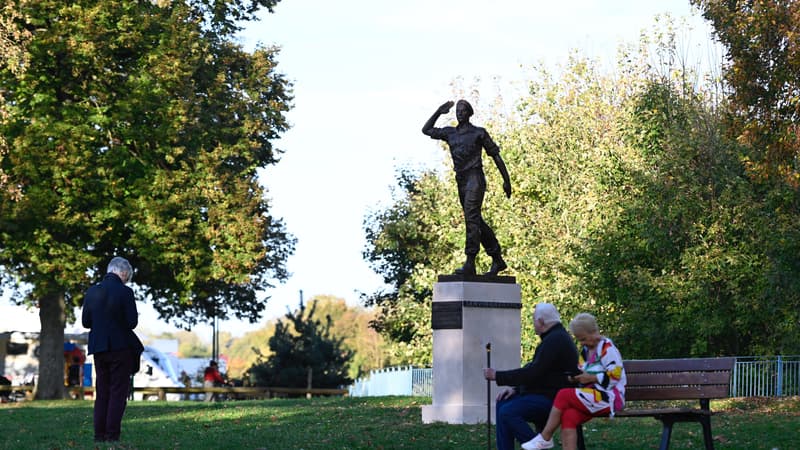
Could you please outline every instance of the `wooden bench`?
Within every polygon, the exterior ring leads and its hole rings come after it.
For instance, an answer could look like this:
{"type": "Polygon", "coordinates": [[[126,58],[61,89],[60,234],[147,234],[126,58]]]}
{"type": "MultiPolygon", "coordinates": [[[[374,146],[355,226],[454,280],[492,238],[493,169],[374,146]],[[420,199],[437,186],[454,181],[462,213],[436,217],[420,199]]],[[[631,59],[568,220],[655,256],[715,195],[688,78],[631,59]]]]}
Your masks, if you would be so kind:
{"type": "MultiPolygon", "coordinates": [[[[626,392],[626,408],[615,413],[615,418],[638,417],[652,417],[662,422],[663,426],[660,446],[661,450],[668,450],[673,426],[677,422],[699,422],[703,430],[705,449],[714,450],[711,428],[711,418],[710,399],[728,398],[729,394],[730,382],[735,360],[732,356],[726,358],[709,358],[634,360],[623,361],[627,379],[626,392]],[[629,402],[636,401],[674,401],[676,400],[699,400],[699,407],[673,407],[636,409],[629,402]]],[[[578,449],[585,450],[582,428],[578,426],[578,449]]]]}

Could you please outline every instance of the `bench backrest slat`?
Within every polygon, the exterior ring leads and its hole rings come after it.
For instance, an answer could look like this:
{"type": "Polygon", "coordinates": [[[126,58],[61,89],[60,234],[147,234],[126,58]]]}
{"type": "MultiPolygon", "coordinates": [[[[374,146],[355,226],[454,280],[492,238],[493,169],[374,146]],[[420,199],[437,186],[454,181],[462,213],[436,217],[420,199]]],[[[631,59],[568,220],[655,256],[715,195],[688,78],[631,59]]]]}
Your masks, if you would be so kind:
{"type": "Polygon", "coordinates": [[[641,372],[673,372],[696,371],[731,371],[735,362],[735,358],[731,357],[723,357],[721,358],[703,358],[669,359],[637,360],[628,360],[624,361],[624,365],[626,373],[641,372]]]}
{"type": "Polygon", "coordinates": [[[674,373],[641,373],[627,374],[627,389],[636,386],[640,386],[645,387],[650,386],[673,385],[709,385],[728,384],[730,380],[730,372],[696,372],[674,373]]]}
{"type": "Polygon", "coordinates": [[[728,396],[729,390],[729,386],[715,385],[707,385],[702,387],[698,386],[665,387],[657,388],[636,388],[626,389],[625,397],[627,401],[638,400],[683,400],[706,399],[724,398],[728,396]]]}
{"type": "Polygon", "coordinates": [[[691,358],[689,359],[630,360],[623,361],[627,379],[625,400],[666,400],[723,398],[729,396],[729,386],[735,358],[691,358]]]}

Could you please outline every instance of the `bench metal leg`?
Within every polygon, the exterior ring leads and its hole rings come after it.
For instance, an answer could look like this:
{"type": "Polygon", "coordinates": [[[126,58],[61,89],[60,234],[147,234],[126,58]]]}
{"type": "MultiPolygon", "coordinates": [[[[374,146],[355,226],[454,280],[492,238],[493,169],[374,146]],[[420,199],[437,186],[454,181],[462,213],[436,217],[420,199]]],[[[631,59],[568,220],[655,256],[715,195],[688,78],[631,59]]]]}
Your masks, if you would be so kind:
{"type": "Polygon", "coordinates": [[[711,428],[710,417],[705,417],[700,420],[702,425],[704,437],[705,449],[708,450],[714,450],[713,435],[712,437],[711,428]]]}

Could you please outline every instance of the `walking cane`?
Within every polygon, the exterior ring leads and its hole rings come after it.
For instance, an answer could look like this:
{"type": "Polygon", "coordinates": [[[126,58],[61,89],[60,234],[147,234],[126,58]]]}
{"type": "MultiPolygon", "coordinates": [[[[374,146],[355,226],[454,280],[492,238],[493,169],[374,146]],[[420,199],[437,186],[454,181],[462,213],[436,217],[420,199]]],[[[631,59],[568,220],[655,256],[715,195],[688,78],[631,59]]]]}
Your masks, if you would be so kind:
{"type": "MultiPolygon", "coordinates": [[[[491,381],[487,379],[487,450],[492,450],[491,441],[491,381]]],[[[491,344],[490,342],[486,344],[487,364],[487,368],[491,368],[491,344]]]]}

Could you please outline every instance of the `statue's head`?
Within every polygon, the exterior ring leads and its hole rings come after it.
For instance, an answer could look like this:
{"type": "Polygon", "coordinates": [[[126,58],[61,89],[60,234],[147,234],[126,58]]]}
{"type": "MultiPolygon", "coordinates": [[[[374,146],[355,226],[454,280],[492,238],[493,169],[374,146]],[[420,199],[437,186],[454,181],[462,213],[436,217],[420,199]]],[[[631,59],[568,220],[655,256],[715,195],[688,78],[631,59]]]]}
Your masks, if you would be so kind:
{"type": "Polygon", "coordinates": [[[473,114],[474,112],[472,106],[467,101],[462,99],[456,103],[456,118],[459,123],[466,123],[473,114]]]}

